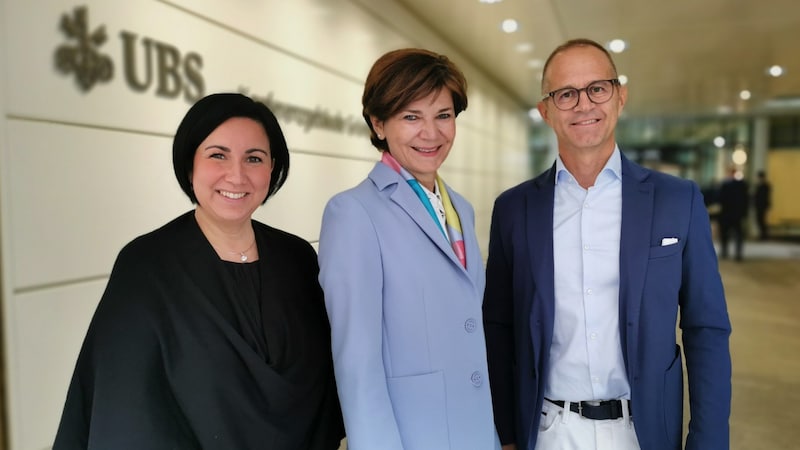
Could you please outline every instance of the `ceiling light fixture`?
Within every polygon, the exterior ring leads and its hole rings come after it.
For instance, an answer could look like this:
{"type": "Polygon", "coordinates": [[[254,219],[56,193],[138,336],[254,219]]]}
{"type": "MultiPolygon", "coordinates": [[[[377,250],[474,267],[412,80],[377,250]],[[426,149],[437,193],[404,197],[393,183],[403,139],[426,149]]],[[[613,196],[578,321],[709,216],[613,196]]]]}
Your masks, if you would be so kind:
{"type": "Polygon", "coordinates": [[[745,90],[740,91],[739,95],[740,99],[745,100],[749,100],[751,97],[751,93],[750,91],[745,89],[745,90]]]}
{"type": "Polygon", "coordinates": [[[737,165],[744,165],[747,161],[748,157],[746,151],[742,148],[736,148],[732,153],[731,158],[732,162],[737,165]]]}
{"type": "Polygon", "coordinates": [[[607,46],[610,51],[614,53],[621,53],[627,48],[627,44],[624,40],[620,39],[614,39],[608,42],[607,46]]]}
{"type": "Polygon", "coordinates": [[[517,31],[519,27],[518,23],[516,20],[512,19],[507,19],[502,22],[501,27],[502,30],[507,33],[513,33],[517,31]]]}
{"type": "Polygon", "coordinates": [[[627,85],[628,81],[628,77],[626,75],[622,74],[621,74],[617,77],[618,79],[620,84],[623,85],[627,85]]]}
{"type": "Polygon", "coordinates": [[[479,0],[480,3],[488,4],[492,4],[501,2],[503,0],[479,0]]]}
{"type": "Polygon", "coordinates": [[[535,58],[527,61],[527,66],[533,69],[538,69],[542,68],[544,63],[541,59],[535,58]]]}
{"type": "Polygon", "coordinates": [[[782,66],[776,65],[772,65],[774,66],[769,67],[768,72],[769,75],[773,77],[778,77],[782,76],[785,72],[784,68],[782,66]]]}
{"type": "Polygon", "coordinates": [[[535,46],[531,43],[527,42],[524,43],[520,43],[516,45],[516,51],[520,53],[527,53],[533,51],[534,47],[535,46]]]}

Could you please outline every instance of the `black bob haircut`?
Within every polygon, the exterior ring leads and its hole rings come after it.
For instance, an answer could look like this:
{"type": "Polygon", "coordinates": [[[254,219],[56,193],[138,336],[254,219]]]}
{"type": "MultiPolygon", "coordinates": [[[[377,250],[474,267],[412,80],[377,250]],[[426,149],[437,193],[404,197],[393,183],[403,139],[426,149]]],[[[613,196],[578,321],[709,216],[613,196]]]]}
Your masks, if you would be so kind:
{"type": "Polygon", "coordinates": [[[262,125],[268,138],[273,165],[268,192],[262,203],[279,190],[286,180],[289,168],[289,153],[285,138],[276,117],[267,106],[244,95],[236,93],[215,93],[202,98],[191,107],[182,120],[176,132],[173,143],[173,166],[176,177],[180,186],[194,204],[198,202],[190,182],[195,153],[202,141],[224,122],[235,117],[242,117],[252,119],[262,125]]]}

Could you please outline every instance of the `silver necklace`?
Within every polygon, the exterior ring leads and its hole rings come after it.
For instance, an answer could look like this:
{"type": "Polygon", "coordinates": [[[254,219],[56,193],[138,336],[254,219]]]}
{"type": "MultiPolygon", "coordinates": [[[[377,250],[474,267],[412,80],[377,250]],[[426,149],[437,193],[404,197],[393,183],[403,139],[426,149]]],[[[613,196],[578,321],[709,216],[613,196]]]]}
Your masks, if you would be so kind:
{"type": "Polygon", "coordinates": [[[248,260],[248,256],[245,254],[254,246],[255,242],[255,238],[252,243],[244,250],[240,252],[238,251],[228,251],[228,253],[236,255],[239,255],[240,257],[241,262],[245,262],[248,260]]]}

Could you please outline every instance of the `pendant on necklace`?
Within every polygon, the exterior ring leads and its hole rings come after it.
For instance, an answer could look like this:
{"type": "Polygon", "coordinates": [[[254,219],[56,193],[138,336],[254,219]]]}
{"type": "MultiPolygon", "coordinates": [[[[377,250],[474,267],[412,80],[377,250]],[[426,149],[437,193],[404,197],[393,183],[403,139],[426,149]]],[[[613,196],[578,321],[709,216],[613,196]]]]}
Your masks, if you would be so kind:
{"type": "Polygon", "coordinates": [[[248,259],[248,257],[243,253],[241,253],[241,258],[240,258],[242,262],[246,262],[248,259]]]}

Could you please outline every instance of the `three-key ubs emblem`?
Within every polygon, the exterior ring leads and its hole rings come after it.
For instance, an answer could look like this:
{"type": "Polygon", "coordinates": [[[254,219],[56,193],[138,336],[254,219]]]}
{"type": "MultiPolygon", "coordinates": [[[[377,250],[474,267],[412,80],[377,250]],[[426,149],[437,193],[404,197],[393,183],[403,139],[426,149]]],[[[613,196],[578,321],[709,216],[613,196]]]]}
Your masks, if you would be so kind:
{"type": "Polygon", "coordinates": [[[89,31],[87,7],[83,6],[75,9],[73,15],[64,14],[61,19],[60,29],[71,43],[61,45],[55,51],[55,65],[58,70],[67,75],[74,73],[76,77],[76,81],[81,90],[85,92],[90,90],[97,82],[108,82],[113,76],[113,62],[109,57],[100,53],[98,49],[106,42],[107,38],[104,25],[93,31],[89,31]]]}

